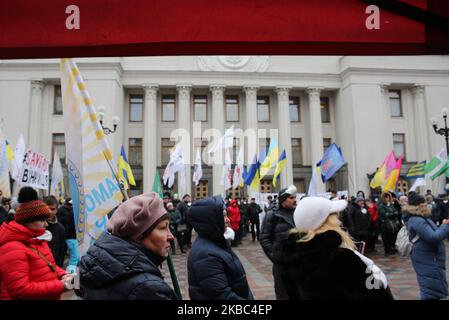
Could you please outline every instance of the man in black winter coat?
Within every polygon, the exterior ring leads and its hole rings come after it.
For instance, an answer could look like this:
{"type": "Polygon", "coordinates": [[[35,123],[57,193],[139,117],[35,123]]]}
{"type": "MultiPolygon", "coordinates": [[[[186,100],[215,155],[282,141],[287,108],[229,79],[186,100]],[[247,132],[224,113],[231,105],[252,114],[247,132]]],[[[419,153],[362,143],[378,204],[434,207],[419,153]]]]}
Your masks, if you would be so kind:
{"type": "Polygon", "coordinates": [[[279,206],[275,207],[266,214],[265,219],[260,237],[260,242],[263,249],[268,258],[273,262],[273,273],[276,298],[278,300],[284,300],[289,299],[279,271],[279,266],[273,254],[273,246],[277,243],[282,241],[288,238],[290,229],[295,227],[293,219],[293,214],[296,207],[296,189],[294,185],[291,185],[290,187],[280,190],[278,200],[279,206]]]}
{"type": "Polygon", "coordinates": [[[44,202],[49,208],[51,212],[48,221],[48,225],[47,230],[52,233],[52,239],[49,243],[50,248],[52,252],[54,259],[57,265],[62,268],[63,267],[65,255],[67,250],[65,241],[66,239],[66,234],[64,226],[59,222],[56,216],[57,212],[57,200],[53,195],[48,197],[44,198],[44,202]]]}
{"type": "Polygon", "coordinates": [[[260,235],[260,224],[259,215],[262,211],[262,210],[259,205],[255,202],[255,198],[251,198],[251,202],[248,209],[249,217],[251,225],[250,227],[251,231],[252,239],[253,243],[257,238],[257,241],[259,241],[260,235]]]}

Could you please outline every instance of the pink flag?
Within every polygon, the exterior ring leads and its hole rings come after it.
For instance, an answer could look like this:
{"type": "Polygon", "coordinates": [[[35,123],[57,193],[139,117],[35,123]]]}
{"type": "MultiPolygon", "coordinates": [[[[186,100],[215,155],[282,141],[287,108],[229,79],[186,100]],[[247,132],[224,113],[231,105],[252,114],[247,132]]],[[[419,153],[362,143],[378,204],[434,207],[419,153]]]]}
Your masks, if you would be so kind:
{"type": "MultiPolygon", "coordinates": [[[[387,157],[384,162],[386,166],[386,172],[385,176],[387,180],[390,175],[390,174],[397,166],[397,160],[394,151],[391,151],[391,152],[387,157]]],[[[401,162],[402,164],[402,161],[401,162]]]]}

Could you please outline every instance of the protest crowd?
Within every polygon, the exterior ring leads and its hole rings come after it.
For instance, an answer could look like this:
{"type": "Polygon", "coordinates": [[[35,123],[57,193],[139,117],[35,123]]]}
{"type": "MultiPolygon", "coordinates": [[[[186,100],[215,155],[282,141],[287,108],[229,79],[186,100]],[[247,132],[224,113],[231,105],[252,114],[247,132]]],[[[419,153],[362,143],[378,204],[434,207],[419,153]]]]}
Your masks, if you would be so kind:
{"type": "Polygon", "coordinates": [[[410,257],[419,282],[421,299],[441,299],[448,295],[445,271],[445,253],[444,240],[449,237],[449,206],[447,195],[433,196],[429,189],[424,196],[412,191],[407,195],[388,192],[367,196],[361,191],[348,199],[333,192],[330,198],[307,196],[298,199],[294,185],[281,190],[276,197],[268,197],[268,203],[260,205],[252,198],[223,199],[219,196],[193,200],[187,193],[181,199],[167,191],[162,198],[154,191],[127,199],[110,213],[106,231],[91,245],[86,254],[81,257],[77,253],[75,222],[70,197],[62,203],[53,196],[38,199],[38,194],[32,187],[22,187],[16,199],[1,198],[0,265],[1,299],[60,299],[62,293],[73,289],[73,280],[79,271],[81,289],[76,292],[83,299],[181,299],[163,278],[159,268],[169,255],[186,253],[190,300],[203,300],[254,299],[244,268],[233,249],[241,244],[244,237],[260,243],[260,247],[273,264],[273,275],[277,299],[393,299],[386,276],[369,257],[373,251],[382,250],[385,255],[399,254],[395,246],[399,231],[406,225],[413,248],[410,257]],[[377,290],[365,287],[367,266],[378,281],[377,290]]]}

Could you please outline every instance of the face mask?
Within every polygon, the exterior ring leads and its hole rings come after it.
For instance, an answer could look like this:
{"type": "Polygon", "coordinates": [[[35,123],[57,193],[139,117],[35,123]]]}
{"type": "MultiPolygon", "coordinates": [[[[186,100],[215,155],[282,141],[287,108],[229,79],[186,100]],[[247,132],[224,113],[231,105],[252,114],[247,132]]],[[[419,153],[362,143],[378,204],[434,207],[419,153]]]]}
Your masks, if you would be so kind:
{"type": "Polygon", "coordinates": [[[224,238],[227,240],[234,240],[235,234],[234,230],[228,227],[227,227],[225,232],[224,234],[224,238]]]}

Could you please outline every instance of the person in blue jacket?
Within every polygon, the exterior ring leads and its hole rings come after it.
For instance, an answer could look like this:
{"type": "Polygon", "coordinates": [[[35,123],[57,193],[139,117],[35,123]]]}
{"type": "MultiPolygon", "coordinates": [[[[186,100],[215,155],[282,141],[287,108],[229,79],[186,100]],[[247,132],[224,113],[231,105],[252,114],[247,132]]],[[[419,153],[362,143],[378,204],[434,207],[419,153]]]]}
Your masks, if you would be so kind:
{"type": "Polygon", "coordinates": [[[425,300],[443,299],[448,295],[448,286],[446,278],[445,261],[445,246],[443,240],[449,236],[449,219],[444,219],[440,227],[433,223],[430,209],[426,205],[426,201],[424,197],[413,192],[410,192],[408,198],[408,205],[403,207],[403,218],[407,226],[410,240],[413,244],[411,255],[412,264],[416,273],[420,289],[420,299],[425,300]]]}
{"type": "Polygon", "coordinates": [[[188,218],[199,237],[194,242],[188,255],[188,269],[189,295],[191,300],[231,300],[254,299],[248,284],[245,271],[239,259],[232,250],[226,238],[224,234],[232,234],[232,229],[226,226],[229,222],[221,195],[212,197],[194,202],[187,214],[188,218]]]}

